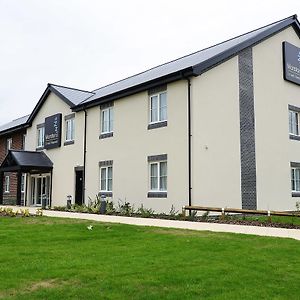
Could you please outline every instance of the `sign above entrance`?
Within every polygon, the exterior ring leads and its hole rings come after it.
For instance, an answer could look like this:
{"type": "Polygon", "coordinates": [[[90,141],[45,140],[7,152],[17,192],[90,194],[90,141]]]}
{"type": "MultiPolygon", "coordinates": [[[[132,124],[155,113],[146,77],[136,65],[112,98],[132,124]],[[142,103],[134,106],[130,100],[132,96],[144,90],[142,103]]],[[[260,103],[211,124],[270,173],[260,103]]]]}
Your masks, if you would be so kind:
{"type": "Polygon", "coordinates": [[[56,148],[61,146],[61,132],[62,114],[59,113],[48,117],[45,120],[45,137],[44,148],[47,149],[51,149],[56,148]]]}
{"type": "Polygon", "coordinates": [[[287,42],[283,42],[283,53],[284,73],[284,79],[286,80],[297,84],[300,85],[300,48],[297,47],[287,42]]]}

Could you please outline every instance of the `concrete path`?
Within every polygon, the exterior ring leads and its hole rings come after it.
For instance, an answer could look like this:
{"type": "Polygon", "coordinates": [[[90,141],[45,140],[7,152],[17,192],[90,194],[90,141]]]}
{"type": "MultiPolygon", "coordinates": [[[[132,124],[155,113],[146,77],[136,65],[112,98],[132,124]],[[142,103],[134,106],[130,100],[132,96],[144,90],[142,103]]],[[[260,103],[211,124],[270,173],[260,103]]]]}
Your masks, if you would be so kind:
{"type": "MultiPolygon", "coordinates": [[[[274,237],[291,238],[298,240],[300,240],[300,229],[290,229],[266,227],[250,226],[241,225],[223,224],[213,223],[197,222],[166,220],[146,218],[125,217],[119,216],[99,215],[95,214],[79,213],[65,212],[57,211],[43,210],[43,215],[50,217],[57,217],[79,219],[112,223],[117,223],[144,226],[152,226],[170,228],[186,229],[204,231],[222,232],[246,234],[274,237]]],[[[36,213],[36,207],[27,207],[32,214],[36,213]]],[[[20,209],[24,209],[24,207],[9,206],[15,210],[20,209]]]]}

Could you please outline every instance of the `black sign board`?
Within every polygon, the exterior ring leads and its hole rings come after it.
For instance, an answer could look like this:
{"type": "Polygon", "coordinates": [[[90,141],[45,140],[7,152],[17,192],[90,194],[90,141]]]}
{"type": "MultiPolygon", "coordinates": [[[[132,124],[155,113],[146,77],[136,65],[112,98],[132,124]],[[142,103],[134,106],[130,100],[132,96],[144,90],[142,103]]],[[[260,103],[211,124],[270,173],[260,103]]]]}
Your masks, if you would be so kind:
{"type": "Polygon", "coordinates": [[[59,113],[48,117],[45,120],[45,135],[44,148],[47,149],[51,149],[56,148],[61,146],[61,132],[62,114],[59,113]]]}
{"type": "Polygon", "coordinates": [[[300,85],[300,48],[297,47],[287,42],[283,42],[283,53],[284,73],[284,79],[286,80],[297,84],[300,85]]]}

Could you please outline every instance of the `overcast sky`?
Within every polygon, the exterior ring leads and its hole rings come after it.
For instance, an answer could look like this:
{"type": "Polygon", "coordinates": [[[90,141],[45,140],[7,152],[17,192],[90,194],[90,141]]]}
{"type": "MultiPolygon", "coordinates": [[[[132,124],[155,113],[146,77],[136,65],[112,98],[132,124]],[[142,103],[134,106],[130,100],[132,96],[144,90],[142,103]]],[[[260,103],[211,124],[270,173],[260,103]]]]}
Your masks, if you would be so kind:
{"type": "Polygon", "coordinates": [[[86,0],[0,0],[0,124],[30,113],[46,88],[48,82],[87,90],[92,90],[155,66],[265,25],[295,14],[300,15],[300,0],[246,1],[231,0],[221,1],[180,0],[151,0],[147,1],[137,0],[116,1],[86,0]]]}

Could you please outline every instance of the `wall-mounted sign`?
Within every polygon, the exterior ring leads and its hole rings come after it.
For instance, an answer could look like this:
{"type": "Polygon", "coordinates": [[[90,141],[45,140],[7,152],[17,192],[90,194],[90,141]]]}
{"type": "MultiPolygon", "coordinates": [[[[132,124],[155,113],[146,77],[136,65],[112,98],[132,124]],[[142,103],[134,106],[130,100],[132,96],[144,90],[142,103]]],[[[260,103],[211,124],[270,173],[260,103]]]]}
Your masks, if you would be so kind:
{"type": "Polygon", "coordinates": [[[59,113],[48,117],[45,120],[45,135],[44,148],[47,149],[51,149],[56,148],[61,146],[61,132],[62,114],[59,113]]]}
{"type": "Polygon", "coordinates": [[[297,84],[300,85],[300,48],[297,47],[287,42],[283,42],[283,53],[284,73],[284,79],[286,80],[297,84]]]}

